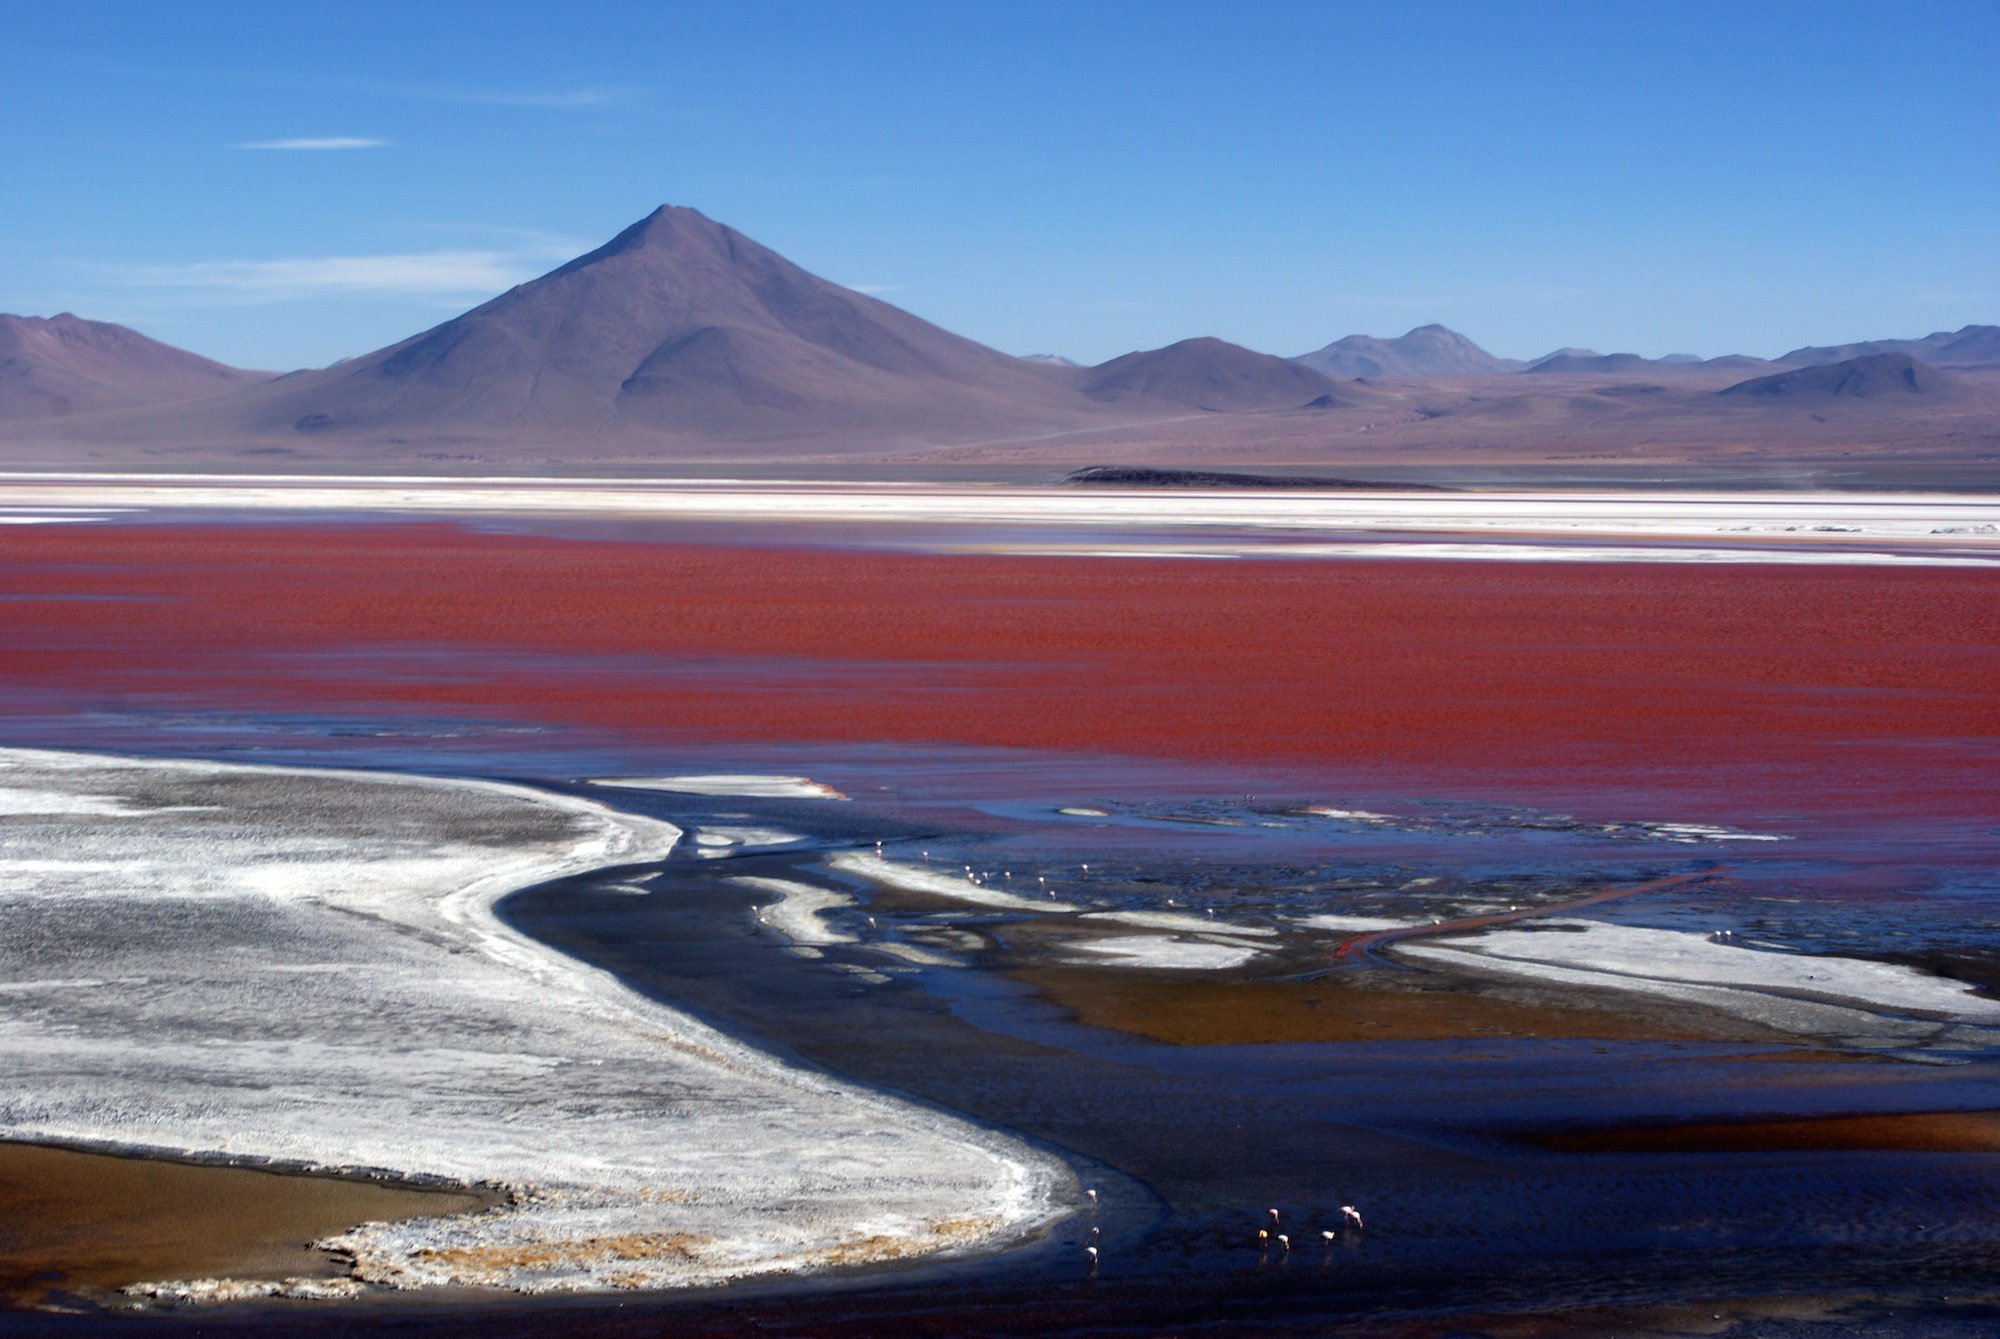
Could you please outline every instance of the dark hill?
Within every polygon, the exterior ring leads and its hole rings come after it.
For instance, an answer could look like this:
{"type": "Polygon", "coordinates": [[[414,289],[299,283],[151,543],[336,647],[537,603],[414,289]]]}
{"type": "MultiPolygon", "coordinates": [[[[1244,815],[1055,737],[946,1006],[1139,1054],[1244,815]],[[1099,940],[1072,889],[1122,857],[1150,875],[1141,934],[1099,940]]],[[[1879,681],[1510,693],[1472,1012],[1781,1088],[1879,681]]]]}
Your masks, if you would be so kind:
{"type": "Polygon", "coordinates": [[[1294,408],[1329,396],[1326,403],[1339,404],[1340,395],[1332,379],[1289,360],[1256,352],[1218,339],[1205,337],[1182,341],[1164,348],[1127,354],[1085,371],[1081,385],[1085,395],[1102,402],[1145,401],[1223,412],[1294,408]]]}
{"type": "Polygon", "coordinates": [[[1926,360],[1936,365],[1950,367],[1985,367],[2000,366],[2000,326],[1986,326],[1966,327],[1926,360]]]}
{"type": "Polygon", "coordinates": [[[1564,352],[1548,356],[1532,364],[1526,371],[1532,374],[1614,374],[1657,371],[1662,365],[1636,354],[1618,353],[1605,355],[1564,352]]]}
{"type": "Polygon", "coordinates": [[[1902,353],[1871,354],[1838,363],[1807,367],[1751,379],[1726,388],[1720,395],[1803,404],[1912,397],[1942,400],[1955,397],[1961,387],[1958,379],[1902,353]]]}

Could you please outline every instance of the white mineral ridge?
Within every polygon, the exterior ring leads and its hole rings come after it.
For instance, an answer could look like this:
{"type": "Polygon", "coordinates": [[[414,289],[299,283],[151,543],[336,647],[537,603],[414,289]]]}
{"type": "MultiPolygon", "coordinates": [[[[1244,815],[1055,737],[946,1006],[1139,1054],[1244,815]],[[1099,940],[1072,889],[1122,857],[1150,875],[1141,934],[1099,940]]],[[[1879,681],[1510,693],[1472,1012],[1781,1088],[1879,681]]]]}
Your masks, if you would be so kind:
{"type": "Polygon", "coordinates": [[[1339,932],[1366,932],[1410,928],[1424,922],[1371,916],[1329,913],[1298,918],[1295,923],[1309,928],[1329,930],[1339,932]]]}
{"type": "Polygon", "coordinates": [[[730,879],[731,884],[778,895],[779,901],[761,908],[759,920],[795,943],[817,946],[855,942],[855,936],[832,929],[823,918],[823,912],[854,906],[854,899],[848,895],[790,880],[759,876],[743,876],[730,879]]]}
{"type": "Polygon", "coordinates": [[[979,884],[955,869],[936,869],[897,862],[864,851],[844,851],[830,856],[826,862],[829,866],[902,891],[924,893],[964,903],[998,909],[1053,913],[1065,913],[1079,910],[1075,905],[1055,899],[1028,897],[979,884]]]}
{"type": "MultiPolygon", "coordinates": [[[[513,1202],[484,1213],[361,1226],[330,1243],[354,1254],[356,1278],[393,1286],[463,1284],[535,1291],[685,1285],[1002,1244],[1053,1218],[1071,1182],[1063,1166],[1008,1138],[769,1058],[508,927],[492,910],[507,892],[571,873],[664,857],[679,834],[668,824],[502,783],[0,750],[0,785],[59,798],[0,818],[0,1136],[137,1151],[234,1157],[505,1186],[513,1202]]],[[[190,1295],[234,1296],[230,1281],[182,1281],[190,1295]]]]}
{"type": "Polygon", "coordinates": [[[1277,931],[1270,928],[1233,925],[1211,917],[1175,912],[1133,910],[1092,912],[1078,918],[1083,921],[1105,921],[1151,929],[1257,937],[1275,936],[1277,931]]]}
{"type": "Polygon", "coordinates": [[[918,525],[965,532],[951,547],[982,552],[1093,554],[1131,558],[1364,557],[1555,561],[1968,565],[2000,565],[2000,501],[1989,495],[1666,491],[1409,493],[1392,490],[1340,492],[921,484],[516,478],[326,477],[0,473],[0,518],[94,519],[120,510],[387,513],[433,515],[601,514],[782,524],[860,524],[879,530],[918,525]]]}
{"type": "Polygon", "coordinates": [[[1109,965],[1180,970],[1223,970],[1240,966],[1256,956],[1257,949],[1248,945],[1183,940],[1164,935],[1142,936],[1117,937],[1078,943],[1073,947],[1096,957],[1071,960],[1079,962],[1111,960],[1109,965]]]}
{"type": "Polygon", "coordinates": [[[1817,1032],[1833,1026],[1854,1030],[1853,1021],[1830,1020],[1825,1008],[1993,1026],[2000,1023],[2000,1001],[1980,995],[1966,983],[1930,975],[1905,966],[1841,957],[1761,951],[1731,943],[1717,943],[1702,933],[1578,920],[1559,920],[1534,930],[1496,929],[1447,943],[1398,945],[1397,952],[1421,960],[1469,965],[1542,980],[1681,998],[1789,1031],[1817,1032]]]}
{"type": "Polygon", "coordinates": [[[752,774],[699,774],[693,775],[642,777],[604,777],[586,779],[589,785],[662,791],[710,796],[735,796],[753,798],[795,798],[844,800],[848,797],[832,787],[801,776],[752,774]]]}

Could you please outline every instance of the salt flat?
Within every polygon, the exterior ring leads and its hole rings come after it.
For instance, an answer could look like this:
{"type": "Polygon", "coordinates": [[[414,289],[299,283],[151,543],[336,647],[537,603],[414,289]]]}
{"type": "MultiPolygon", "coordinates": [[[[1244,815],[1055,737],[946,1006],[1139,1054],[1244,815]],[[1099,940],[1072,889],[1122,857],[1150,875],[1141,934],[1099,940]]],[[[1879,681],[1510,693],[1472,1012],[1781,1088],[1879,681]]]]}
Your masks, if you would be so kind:
{"type": "MultiPolygon", "coordinates": [[[[508,891],[586,869],[663,858],[680,834],[670,825],[515,786],[396,776],[0,749],[0,1134],[16,1139],[348,1169],[507,1187],[512,1202],[486,1213],[362,1226],[338,1239],[360,1281],[402,1287],[452,1283],[539,1290],[683,1285],[1000,1244],[1055,1216],[1071,1182],[1061,1164],[967,1124],[778,1062],[512,930],[492,909],[508,891]]],[[[198,1279],[167,1286],[166,1293],[224,1297],[258,1288],[198,1279]]]]}
{"type": "Polygon", "coordinates": [[[1555,983],[1690,1001],[1788,1033],[1829,1038],[1865,1049],[1924,1046],[1937,1050],[1982,1050],[1991,1045],[1991,1029],[2000,1023],[2000,1003],[1978,992],[1972,985],[1896,964],[1832,955],[1767,951],[1693,932],[1591,921],[1551,919],[1525,929],[1494,929],[1438,942],[1398,945],[1397,953],[1429,964],[1473,969],[1555,983]]]}
{"type": "Polygon", "coordinates": [[[1805,492],[1440,492],[1178,489],[939,484],[561,480],[544,478],[458,478],[0,474],[0,518],[86,522],[134,512],[187,511],[241,515],[346,512],[438,516],[590,516],[775,525],[811,523],[881,527],[883,539],[916,526],[966,526],[969,532],[937,546],[982,551],[1121,555],[1350,557],[1383,555],[1460,559],[1799,562],[1976,566],[2000,562],[2000,497],[1960,495],[1805,492]]]}

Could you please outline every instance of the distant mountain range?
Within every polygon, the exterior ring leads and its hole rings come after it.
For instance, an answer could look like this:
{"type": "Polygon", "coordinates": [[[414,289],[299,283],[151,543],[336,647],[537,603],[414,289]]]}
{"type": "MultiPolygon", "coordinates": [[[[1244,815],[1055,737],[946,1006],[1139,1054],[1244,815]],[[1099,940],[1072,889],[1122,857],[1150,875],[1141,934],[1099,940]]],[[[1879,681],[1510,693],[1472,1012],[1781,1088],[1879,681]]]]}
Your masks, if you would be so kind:
{"type": "Polygon", "coordinates": [[[1561,350],[1528,363],[1501,359],[1439,324],[1391,338],[1351,335],[1289,360],[1211,338],[1194,338],[1084,367],[1052,354],[1011,357],[819,277],[693,209],[662,207],[594,251],[411,338],[329,367],[277,376],[228,368],[117,326],[73,317],[0,317],[0,447],[11,460],[292,457],[314,462],[739,459],[864,452],[995,460],[1064,452],[1064,440],[1153,443],[1180,453],[1296,451],[1297,459],[1418,447],[1498,453],[1742,441],[1747,411],[1807,444],[1882,440],[1891,415],[1901,442],[1925,440],[1928,406],[1950,407],[1937,432],[1955,451],[1986,450],[1999,381],[1952,374],[2000,367],[2000,326],[1971,326],[1922,338],[1796,350],[1779,360],[1561,350]]]}
{"type": "Polygon", "coordinates": [[[1974,367],[2000,365],[2000,325],[1968,325],[1957,331],[1933,333],[1920,339],[1871,341],[1844,345],[1796,349],[1775,361],[1787,366],[1820,366],[1879,354],[1897,354],[1940,367],[1974,367]]]}

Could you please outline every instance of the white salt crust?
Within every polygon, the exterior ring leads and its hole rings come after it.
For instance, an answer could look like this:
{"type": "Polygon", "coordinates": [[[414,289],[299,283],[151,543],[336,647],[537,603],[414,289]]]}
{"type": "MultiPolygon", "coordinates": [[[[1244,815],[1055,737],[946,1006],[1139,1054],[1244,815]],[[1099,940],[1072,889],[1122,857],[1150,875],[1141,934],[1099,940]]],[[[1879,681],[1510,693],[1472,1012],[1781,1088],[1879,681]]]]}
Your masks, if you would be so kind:
{"type": "MultiPolygon", "coordinates": [[[[385,1177],[503,1186],[512,1201],[488,1212],[361,1226],[324,1244],[352,1254],[354,1281],[399,1288],[455,1284],[537,1291],[681,1286],[1001,1245],[1062,1214],[1074,1182],[1062,1164],[992,1132],[774,1060],[518,933],[494,915],[494,903],[514,889],[594,868],[663,858],[679,835],[672,826],[575,799],[486,782],[0,750],[0,787],[45,797],[0,819],[0,1136],[108,1149],[371,1171],[385,1177]]],[[[262,1281],[184,1280],[152,1285],[161,1295],[222,1298],[271,1292],[262,1281]]]]}

